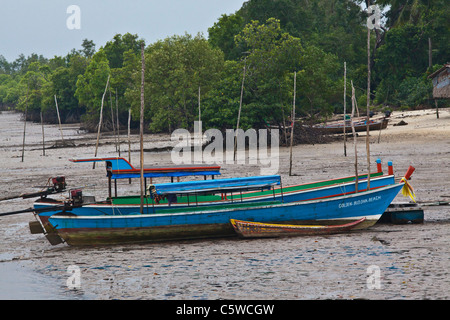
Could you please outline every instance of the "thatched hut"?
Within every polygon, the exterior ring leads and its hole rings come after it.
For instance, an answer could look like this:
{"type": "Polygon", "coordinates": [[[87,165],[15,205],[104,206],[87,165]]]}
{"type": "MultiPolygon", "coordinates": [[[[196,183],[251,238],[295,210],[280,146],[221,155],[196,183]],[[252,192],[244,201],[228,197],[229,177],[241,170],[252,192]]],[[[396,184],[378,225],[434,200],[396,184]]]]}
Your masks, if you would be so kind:
{"type": "Polygon", "coordinates": [[[432,80],[433,84],[433,98],[436,99],[442,98],[446,99],[450,99],[450,63],[447,63],[441,68],[428,76],[432,80]]]}

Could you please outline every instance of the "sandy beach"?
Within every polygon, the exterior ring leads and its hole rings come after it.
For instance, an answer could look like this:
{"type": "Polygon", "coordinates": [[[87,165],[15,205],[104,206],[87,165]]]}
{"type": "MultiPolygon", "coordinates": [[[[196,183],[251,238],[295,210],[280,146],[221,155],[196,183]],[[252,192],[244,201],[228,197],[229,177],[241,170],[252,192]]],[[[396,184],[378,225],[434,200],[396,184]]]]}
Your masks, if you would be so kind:
{"type": "MultiPolygon", "coordinates": [[[[255,240],[221,239],[91,248],[76,248],[65,245],[52,246],[43,236],[29,234],[28,222],[34,220],[32,213],[0,217],[0,299],[270,299],[450,299],[450,206],[425,206],[425,223],[402,225],[378,224],[367,230],[339,235],[255,240]],[[79,266],[81,273],[81,286],[77,289],[67,288],[68,266],[79,266]],[[373,289],[367,286],[368,267],[379,266],[381,287],[373,289]]],[[[96,134],[89,134],[79,130],[79,125],[63,125],[64,140],[74,146],[65,148],[49,148],[62,139],[58,125],[45,125],[45,157],[42,146],[42,126],[37,123],[27,123],[24,158],[22,163],[23,122],[20,114],[3,111],[0,115],[0,195],[5,196],[36,191],[52,177],[64,174],[68,187],[87,186],[82,193],[101,199],[105,198],[107,182],[104,165],[78,164],[67,161],[72,158],[93,157],[95,150],[96,134]]],[[[435,110],[393,112],[387,130],[370,132],[371,169],[376,170],[376,158],[382,159],[383,170],[387,171],[387,162],[392,160],[397,181],[403,176],[410,165],[416,168],[411,180],[418,202],[450,201],[450,109],[441,109],[437,120],[435,110]],[[394,126],[402,120],[408,125],[394,126]]],[[[293,148],[293,176],[289,176],[289,148],[280,147],[279,170],[284,185],[354,175],[354,152],[353,139],[348,139],[346,157],[342,141],[312,145],[298,145],[293,148]]],[[[221,171],[223,178],[256,175],[260,175],[260,165],[223,163],[221,171]]],[[[32,207],[33,199],[16,199],[0,202],[0,213],[32,207]]],[[[145,135],[145,149],[173,146],[169,135],[145,135]]],[[[144,153],[146,166],[171,163],[170,151],[144,153]]],[[[98,155],[117,155],[114,136],[104,134],[100,139],[98,155]]],[[[367,172],[365,133],[358,136],[359,172],[367,172]]],[[[120,195],[138,193],[140,184],[121,180],[118,191],[120,195]]],[[[137,166],[139,162],[139,136],[132,135],[131,162],[137,166]]],[[[128,157],[128,143],[125,134],[120,137],[121,156],[128,157]]],[[[409,202],[400,193],[393,202],[409,202]]]]}

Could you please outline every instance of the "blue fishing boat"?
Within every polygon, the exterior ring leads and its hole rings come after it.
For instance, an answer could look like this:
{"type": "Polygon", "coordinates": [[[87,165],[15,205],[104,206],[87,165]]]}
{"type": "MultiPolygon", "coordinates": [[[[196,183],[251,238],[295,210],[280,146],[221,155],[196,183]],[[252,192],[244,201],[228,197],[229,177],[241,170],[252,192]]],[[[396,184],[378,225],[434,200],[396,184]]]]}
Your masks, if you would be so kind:
{"type": "Polygon", "coordinates": [[[296,224],[340,224],[365,218],[358,228],[366,228],[375,224],[401,189],[410,185],[402,179],[402,182],[370,190],[329,198],[287,203],[280,201],[271,201],[248,203],[237,203],[225,205],[168,209],[160,213],[107,216],[79,216],[66,213],[56,214],[49,218],[49,222],[55,230],[56,234],[68,244],[76,246],[91,245],[103,245],[186,239],[234,236],[235,232],[230,220],[256,221],[265,223],[296,224]]]}
{"type": "MultiPolygon", "coordinates": [[[[325,198],[349,194],[353,193],[357,190],[365,190],[367,186],[367,175],[360,175],[357,179],[353,176],[290,186],[281,186],[281,177],[279,175],[267,176],[207,180],[201,181],[190,181],[173,183],[149,184],[149,191],[144,200],[144,213],[156,213],[169,208],[181,208],[195,206],[204,206],[230,204],[237,202],[249,202],[276,201],[291,202],[325,198]]],[[[46,197],[39,199],[33,204],[41,222],[45,225],[49,217],[63,209],[75,215],[84,216],[107,215],[126,215],[133,214],[140,210],[140,196],[129,196],[127,197],[110,197],[104,201],[91,203],[81,200],[76,201],[77,205],[66,207],[64,202],[54,200],[46,197]]],[[[389,162],[388,174],[384,174],[381,168],[381,160],[377,159],[377,172],[371,174],[370,187],[373,189],[394,183],[394,176],[391,162],[389,162]]],[[[111,162],[113,173],[111,177],[118,179],[130,177],[126,170],[127,161],[120,158],[97,158],[80,160],[75,162],[102,161],[111,162]]],[[[211,174],[212,170],[204,170],[196,174],[211,174]]],[[[179,174],[175,168],[168,173],[179,174]]],[[[157,175],[164,174],[158,170],[157,175]]],[[[188,173],[186,170],[180,174],[188,173]]]]}

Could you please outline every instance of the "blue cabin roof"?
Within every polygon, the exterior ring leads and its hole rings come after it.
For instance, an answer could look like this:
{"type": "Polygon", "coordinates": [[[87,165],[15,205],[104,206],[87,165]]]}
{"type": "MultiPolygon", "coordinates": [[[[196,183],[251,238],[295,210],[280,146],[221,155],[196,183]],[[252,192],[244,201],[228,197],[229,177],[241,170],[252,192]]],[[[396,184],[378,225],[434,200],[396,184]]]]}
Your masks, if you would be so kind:
{"type": "Polygon", "coordinates": [[[153,184],[154,192],[160,195],[168,194],[181,193],[222,192],[229,192],[235,190],[246,190],[262,188],[268,188],[275,185],[280,185],[281,181],[281,177],[278,175],[273,175],[269,176],[257,176],[251,177],[231,178],[210,180],[198,181],[190,181],[174,183],[153,184]]]}
{"type": "MultiPolygon", "coordinates": [[[[148,178],[165,177],[199,176],[216,175],[220,175],[220,166],[216,165],[193,164],[191,165],[176,165],[158,166],[144,167],[144,177],[148,178]]],[[[133,167],[125,158],[119,157],[92,157],[94,158],[71,159],[69,160],[74,163],[89,162],[108,162],[111,166],[112,179],[117,179],[140,178],[140,168],[133,167]]]]}

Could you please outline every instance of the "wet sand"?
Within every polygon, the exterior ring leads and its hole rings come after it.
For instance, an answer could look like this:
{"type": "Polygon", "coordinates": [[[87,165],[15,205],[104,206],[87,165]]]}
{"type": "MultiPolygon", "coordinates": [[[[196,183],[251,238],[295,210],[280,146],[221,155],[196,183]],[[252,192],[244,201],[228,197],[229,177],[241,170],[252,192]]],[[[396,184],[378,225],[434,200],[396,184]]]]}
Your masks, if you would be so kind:
{"type": "MultiPolygon", "coordinates": [[[[29,234],[28,222],[35,218],[29,213],[0,218],[0,299],[266,299],[270,300],[313,299],[450,299],[450,206],[425,206],[425,224],[394,225],[378,224],[367,230],[338,235],[256,240],[223,239],[87,248],[76,248],[65,245],[51,246],[43,236],[29,234]],[[68,266],[77,265],[81,272],[81,287],[75,290],[67,288],[68,266]],[[380,288],[370,289],[367,284],[373,264],[380,269],[380,288]]],[[[50,177],[65,175],[68,187],[87,186],[83,192],[101,199],[105,197],[107,184],[104,165],[99,163],[94,171],[91,164],[77,164],[69,162],[70,158],[93,157],[95,150],[96,134],[80,133],[76,125],[63,125],[64,138],[78,147],[46,149],[42,156],[42,130],[40,124],[27,123],[27,130],[24,163],[21,159],[22,151],[23,125],[19,114],[4,112],[0,115],[0,197],[34,191],[36,186],[44,186],[50,177]]],[[[398,179],[403,176],[410,164],[416,168],[411,181],[419,201],[450,201],[450,109],[442,109],[438,120],[433,110],[425,110],[394,113],[386,130],[370,133],[371,164],[374,171],[376,158],[382,159],[383,169],[387,171],[387,161],[393,161],[395,173],[398,179]],[[392,126],[402,120],[408,122],[407,126],[392,126]]],[[[347,158],[343,152],[343,142],[315,145],[299,145],[294,147],[293,172],[297,176],[289,176],[289,148],[280,148],[280,173],[284,185],[307,182],[354,174],[354,155],[353,138],[347,142],[347,158]]],[[[221,170],[223,178],[261,174],[259,165],[241,165],[224,163],[221,170]]],[[[0,202],[0,213],[31,207],[33,199],[17,199],[0,202]]],[[[145,165],[161,165],[171,163],[170,152],[145,152],[145,165]]],[[[145,139],[145,149],[164,147],[171,144],[169,135],[147,135],[145,139]]],[[[116,155],[115,138],[102,134],[98,155],[116,155]]],[[[61,139],[58,126],[45,125],[46,147],[50,146],[61,139]]],[[[359,172],[366,172],[365,136],[363,132],[358,139],[359,172]]],[[[120,181],[118,194],[132,194],[140,191],[137,181],[130,186],[127,181],[120,181]]],[[[132,136],[132,163],[138,165],[138,136],[132,136]]],[[[128,157],[127,139],[124,134],[121,138],[121,155],[128,157]]],[[[409,202],[400,193],[393,202],[409,202]]]]}

